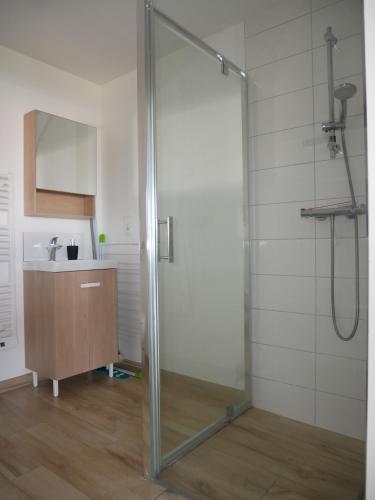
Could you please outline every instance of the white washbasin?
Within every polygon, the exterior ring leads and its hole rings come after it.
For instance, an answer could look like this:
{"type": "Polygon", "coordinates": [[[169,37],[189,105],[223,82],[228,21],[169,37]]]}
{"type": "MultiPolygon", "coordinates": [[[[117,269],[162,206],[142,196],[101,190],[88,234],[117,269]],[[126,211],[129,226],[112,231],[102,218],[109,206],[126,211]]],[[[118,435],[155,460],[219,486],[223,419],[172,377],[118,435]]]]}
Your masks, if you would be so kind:
{"type": "Polygon", "coordinates": [[[83,260],[77,259],[79,260],[53,261],[27,261],[23,262],[23,270],[28,271],[58,272],[81,271],[89,270],[106,269],[116,268],[118,267],[116,262],[111,260],[83,260]]]}

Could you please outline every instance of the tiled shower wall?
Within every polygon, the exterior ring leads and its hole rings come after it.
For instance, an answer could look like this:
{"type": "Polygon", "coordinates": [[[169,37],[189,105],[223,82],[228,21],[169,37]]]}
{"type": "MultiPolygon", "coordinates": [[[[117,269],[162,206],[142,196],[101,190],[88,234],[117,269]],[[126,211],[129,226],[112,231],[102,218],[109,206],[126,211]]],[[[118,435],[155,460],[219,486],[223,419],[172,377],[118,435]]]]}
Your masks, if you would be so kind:
{"type": "MultiPolygon", "coordinates": [[[[329,160],[326,135],[320,131],[321,122],[328,119],[328,103],[325,37],[326,26],[331,26],[338,40],[334,56],[335,83],[350,82],[357,86],[357,93],[348,103],[347,141],[355,190],[359,202],[366,202],[366,170],[364,136],[362,37],[362,6],[359,0],[264,0],[255,8],[250,3],[245,29],[246,43],[246,67],[249,77],[249,94],[250,138],[249,142],[251,198],[250,215],[251,224],[253,401],[254,405],[292,418],[363,439],[365,430],[367,335],[367,245],[365,216],[360,217],[360,283],[361,304],[359,329],[355,338],[349,342],[338,340],[333,329],[330,313],[330,254],[329,221],[321,222],[301,218],[299,209],[350,200],[344,160],[329,160]]],[[[339,324],[346,334],[351,330],[355,308],[354,267],[354,223],[341,217],[336,222],[336,289],[339,324]]]]}

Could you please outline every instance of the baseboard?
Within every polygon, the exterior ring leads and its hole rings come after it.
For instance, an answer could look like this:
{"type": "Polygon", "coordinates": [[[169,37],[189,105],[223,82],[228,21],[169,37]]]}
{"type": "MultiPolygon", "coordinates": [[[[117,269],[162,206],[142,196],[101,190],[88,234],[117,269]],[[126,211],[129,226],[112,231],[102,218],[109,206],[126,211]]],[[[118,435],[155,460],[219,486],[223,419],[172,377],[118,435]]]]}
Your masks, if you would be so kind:
{"type": "Polygon", "coordinates": [[[32,375],[33,374],[30,373],[23,375],[6,380],[0,382],[0,394],[3,393],[20,388],[25,386],[32,385],[32,375]]]}

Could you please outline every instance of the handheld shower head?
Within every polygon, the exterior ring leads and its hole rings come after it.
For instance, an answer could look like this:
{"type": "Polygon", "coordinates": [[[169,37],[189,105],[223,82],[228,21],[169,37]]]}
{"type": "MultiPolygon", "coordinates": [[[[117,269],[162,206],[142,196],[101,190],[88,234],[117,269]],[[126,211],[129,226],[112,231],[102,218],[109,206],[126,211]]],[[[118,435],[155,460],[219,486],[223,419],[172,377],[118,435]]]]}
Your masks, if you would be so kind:
{"type": "Polygon", "coordinates": [[[345,84],[341,84],[334,89],[334,97],[341,101],[345,101],[349,99],[354,96],[357,90],[357,88],[354,84],[348,83],[343,83],[345,84]]]}
{"type": "Polygon", "coordinates": [[[349,83],[341,84],[334,89],[334,97],[339,100],[340,100],[341,104],[341,114],[340,118],[341,122],[345,125],[347,110],[347,100],[354,96],[358,88],[353,84],[349,83]]]}

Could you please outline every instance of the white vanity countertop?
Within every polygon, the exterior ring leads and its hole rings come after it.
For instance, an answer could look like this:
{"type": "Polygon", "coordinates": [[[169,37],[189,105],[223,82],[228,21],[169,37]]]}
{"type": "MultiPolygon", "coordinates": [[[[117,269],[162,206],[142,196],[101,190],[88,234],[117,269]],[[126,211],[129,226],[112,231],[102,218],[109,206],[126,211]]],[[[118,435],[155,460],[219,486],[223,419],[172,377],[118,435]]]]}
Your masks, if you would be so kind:
{"type": "Polygon", "coordinates": [[[111,260],[77,260],[55,261],[23,261],[23,270],[28,271],[58,272],[81,271],[106,269],[117,268],[118,266],[116,262],[111,260]]]}

